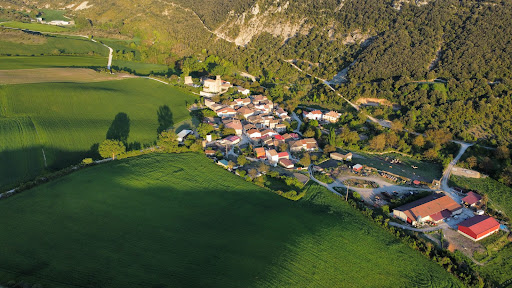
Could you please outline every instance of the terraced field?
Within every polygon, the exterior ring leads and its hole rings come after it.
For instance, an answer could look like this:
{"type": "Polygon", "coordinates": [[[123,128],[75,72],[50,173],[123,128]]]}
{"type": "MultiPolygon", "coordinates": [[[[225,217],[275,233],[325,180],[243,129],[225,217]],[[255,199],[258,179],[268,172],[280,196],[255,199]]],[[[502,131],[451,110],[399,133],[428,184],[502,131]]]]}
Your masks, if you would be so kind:
{"type": "Polygon", "coordinates": [[[15,280],[41,284],[45,287],[118,287],[461,287],[460,283],[440,267],[401,243],[322,187],[314,185],[308,187],[305,199],[298,202],[292,202],[247,182],[217,166],[201,155],[193,154],[155,154],[112,162],[83,170],[1,201],[0,236],[0,283],[15,280]]]}
{"type": "Polygon", "coordinates": [[[0,106],[2,110],[0,114],[0,129],[1,133],[0,154],[5,161],[0,162],[0,171],[11,170],[8,174],[0,173],[0,188],[4,188],[30,176],[34,176],[44,169],[42,157],[44,151],[49,169],[59,168],[76,163],[86,156],[94,155],[89,152],[94,144],[99,143],[105,139],[108,131],[115,131],[119,126],[127,128],[123,136],[128,143],[152,144],[156,139],[158,124],[157,110],[164,105],[169,106],[175,124],[190,117],[186,105],[195,102],[195,96],[180,91],[167,85],[146,79],[129,79],[91,83],[49,83],[6,85],[0,86],[0,106]]]}

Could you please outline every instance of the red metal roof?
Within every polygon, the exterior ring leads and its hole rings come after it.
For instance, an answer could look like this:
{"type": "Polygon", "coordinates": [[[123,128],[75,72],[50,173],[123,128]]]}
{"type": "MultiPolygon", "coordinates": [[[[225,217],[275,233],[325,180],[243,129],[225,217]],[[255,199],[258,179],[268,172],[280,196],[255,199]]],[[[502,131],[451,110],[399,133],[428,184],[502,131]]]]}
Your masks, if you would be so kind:
{"type": "Polygon", "coordinates": [[[445,209],[437,213],[430,215],[430,216],[434,222],[435,220],[436,222],[442,220],[451,216],[451,212],[445,209]]]}
{"type": "Polygon", "coordinates": [[[494,229],[500,225],[494,218],[486,215],[477,215],[462,222],[458,224],[459,228],[462,227],[466,227],[470,230],[477,235],[479,235],[484,232],[494,229]]]}
{"type": "Polygon", "coordinates": [[[483,198],[478,194],[471,191],[469,192],[468,192],[466,197],[462,198],[462,201],[470,205],[471,205],[477,202],[483,198]]]}
{"type": "Polygon", "coordinates": [[[284,140],[283,136],[278,134],[279,135],[275,135],[274,138],[278,140],[284,140]]]}

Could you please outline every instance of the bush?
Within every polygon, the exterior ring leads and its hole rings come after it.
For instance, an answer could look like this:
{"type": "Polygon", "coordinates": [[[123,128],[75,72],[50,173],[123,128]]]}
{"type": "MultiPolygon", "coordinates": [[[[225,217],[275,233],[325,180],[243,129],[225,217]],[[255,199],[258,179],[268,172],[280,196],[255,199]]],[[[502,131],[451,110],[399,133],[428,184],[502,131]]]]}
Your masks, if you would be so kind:
{"type": "Polygon", "coordinates": [[[86,158],[82,160],[82,164],[87,165],[92,164],[94,162],[92,158],[86,158]]]}

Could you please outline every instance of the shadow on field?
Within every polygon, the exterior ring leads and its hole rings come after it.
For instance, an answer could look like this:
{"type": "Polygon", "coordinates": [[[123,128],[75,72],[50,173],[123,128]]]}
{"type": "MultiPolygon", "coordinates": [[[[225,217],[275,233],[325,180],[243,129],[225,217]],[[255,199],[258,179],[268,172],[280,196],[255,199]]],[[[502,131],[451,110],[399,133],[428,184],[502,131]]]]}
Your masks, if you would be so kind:
{"type": "Polygon", "coordinates": [[[111,125],[108,130],[106,135],[106,139],[115,140],[122,141],[120,142],[127,143],[130,131],[130,119],[126,113],[120,112],[115,117],[111,125]]]}
{"type": "Polygon", "coordinates": [[[173,114],[169,107],[170,106],[164,105],[158,108],[157,114],[159,126],[157,129],[157,134],[159,134],[163,131],[173,127],[174,123],[173,116],[173,114]]]}

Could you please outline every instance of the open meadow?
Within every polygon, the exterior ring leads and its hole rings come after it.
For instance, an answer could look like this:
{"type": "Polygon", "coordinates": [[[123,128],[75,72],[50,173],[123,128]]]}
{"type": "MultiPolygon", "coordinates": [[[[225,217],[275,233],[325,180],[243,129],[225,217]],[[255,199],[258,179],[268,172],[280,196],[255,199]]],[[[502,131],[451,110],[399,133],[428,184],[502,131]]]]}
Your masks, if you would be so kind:
{"type": "Polygon", "coordinates": [[[298,202],[293,202],[245,181],[214,164],[202,155],[189,153],[185,154],[153,154],[111,162],[85,169],[1,201],[0,236],[0,282],[15,280],[41,284],[45,287],[342,287],[462,287],[458,281],[439,266],[403,244],[334,195],[316,184],[308,186],[306,198],[298,202]]]}
{"type": "Polygon", "coordinates": [[[77,163],[86,156],[91,156],[91,150],[96,150],[92,146],[106,139],[108,133],[136,147],[140,144],[151,144],[156,140],[159,123],[158,109],[167,105],[171,113],[159,117],[170,118],[177,123],[190,117],[186,105],[194,102],[196,98],[192,95],[155,81],[137,78],[133,79],[88,83],[51,83],[0,85],[0,131],[2,131],[2,140],[9,139],[0,143],[0,171],[18,171],[20,176],[15,178],[11,173],[0,173],[0,188],[5,188],[29,177],[33,177],[44,170],[44,157],[48,168],[56,169],[77,163]]]}
{"type": "Polygon", "coordinates": [[[66,32],[70,31],[70,29],[63,27],[59,26],[51,25],[36,23],[26,23],[14,21],[8,21],[10,22],[6,22],[0,23],[0,26],[12,28],[26,29],[31,30],[45,32],[66,32]]]}
{"type": "Polygon", "coordinates": [[[101,73],[91,69],[81,68],[37,68],[33,69],[24,69],[4,70],[0,70],[0,84],[13,84],[36,83],[42,83],[51,82],[60,83],[69,82],[78,83],[97,82],[113,80],[119,80],[129,78],[134,78],[137,77],[126,73],[124,74],[120,73],[112,74],[106,72],[101,73]]]}

